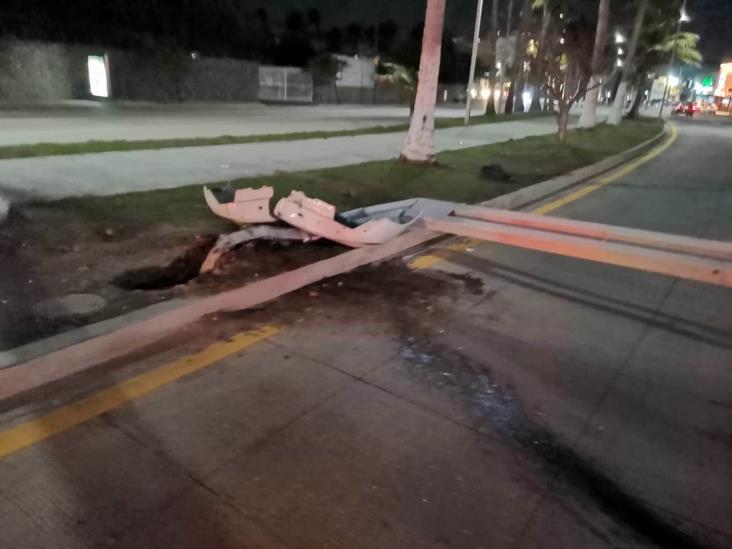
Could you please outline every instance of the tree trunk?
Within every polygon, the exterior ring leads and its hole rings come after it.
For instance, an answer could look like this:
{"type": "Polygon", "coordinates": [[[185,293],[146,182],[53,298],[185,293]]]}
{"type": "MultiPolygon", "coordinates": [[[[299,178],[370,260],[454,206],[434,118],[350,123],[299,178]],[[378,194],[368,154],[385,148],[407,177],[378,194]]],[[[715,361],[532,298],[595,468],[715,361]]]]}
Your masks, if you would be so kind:
{"type": "Polygon", "coordinates": [[[616,125],[620,123],[622,117],[628,85],[628,81],[631,75],[640,34],[642,30],[643,23],[649,0],[640,0],[634,24],[633,33],[629,44],[626,61],[622,73],[622,79],[612,105],[608,119],[608,124],[616,125]]]}
{"type": "MultiPolygon", "coordinates": [[[[534,71],[531,75],[530,79],[532,90],[532,98],[529,110],[531,112],[538,112],[542,110],[541,100],[542,90],[542,82],[546,75],[534,71]]],[[[542,8],[542,20],[540,33],[538,43],[539,52],[544,47],[551,20],[551,14],[548,3],[545,1],[542,8]]],[[[542,53],[538,53],[537,57],[542,53]]]]}
{"type": "Polygon", "coordinates": [[[520,112],[524,112],[521,103],[521,90],[520,81],[522,80],[523,68],[526,52],[526,42],[524,38],[527,32],[531,17],[531,0],[524,0],[521,9],[519,26],[517,27],[515,48],[514,53],[514,64],[507,98],[505,111],[507,114],[515,111],[520,112]]]}
{"type": "Polygon", "coordinates": [[[568,126],[569,118],[569,106],[564,106],[560,105],[557,114],[557,124],[558,128],[557,137],[560,144],[565,142],[568,126]]]}
{"type": "Polygon", "coordinates": [[[414,111],[410,121],[410,125],[401,155],[402,160],[418,162],[434,162],[435,156],[435,150],[433,141],[434,119],[441,51],[441,46],[444,22],[445,0],[428,0],[427,4],[420,60],[417,90],[414,111]]]}
{"type": "Polygon", "coordinates": [[[513,74],[511,80],[509,83],[509,89],[507,94],[506,101],[504,109],[504,114],[512,114],[514,109],[514,105],[515,85],[514,83],[515,79],[515,74],[513,74]]]}
{"type": "Polygon", "coordinates": [[[493,47],[493,51],[489,60],[489,72],[490,70],[489,86],[491,93],[487,103],[485,115],[492,116],[496,114],[495,86],[497,82],[496,76],[496,72],[498,28],[498,14],[499,0],[492,0],[489,39],[493,47]]]}
{"type": "Polygon", "coordinates": [[[586,93],[582,111],[578,125],[582,128],[593,128],[596,124],[596,110],[600,88],[600,75],[602,68],[603,55],[606,44],[608,31],[610,0],[600,0],[598,7],[598,17],[592,59],[592,75],[589,84],[589,91],[586,93]]]}
{"type": "Polygon", "coordinates": [[[647,84],[647,79],[644,77],[638,87],[636,95],[629,111],[627,117],[632,119],[637,118],[640,105],[645,95],[646,88],[647,84]]]}
{"type": "MultiPolygon", "coordinates": [[[[501,68],[501,74],[499,78],[499,91],[497,99],[497,112],[504,112],[503,99],[504,88],[505,80],[504,73],[507,69],[506,60],[503,60],[501,68]]],[[[509,0],[507,9],[506,28],[505,35],[506,33],[506,39],[510,39],[511,25],[511,20],[514,0],[509,0]]]]}

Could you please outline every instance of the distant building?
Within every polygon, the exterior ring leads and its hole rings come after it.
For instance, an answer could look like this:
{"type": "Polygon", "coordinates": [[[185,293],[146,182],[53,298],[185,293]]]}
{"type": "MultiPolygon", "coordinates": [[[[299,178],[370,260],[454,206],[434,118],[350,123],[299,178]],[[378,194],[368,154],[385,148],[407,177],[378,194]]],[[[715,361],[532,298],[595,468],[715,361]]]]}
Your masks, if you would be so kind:
{"type": "Polygon", "coordinates": [[[732,110],[732,62],[731,62],[721,64],[717,79],[717,84],[714,91],[715,100],[718,104],[718,114],[724,113],[729,114],[732,110]]]}

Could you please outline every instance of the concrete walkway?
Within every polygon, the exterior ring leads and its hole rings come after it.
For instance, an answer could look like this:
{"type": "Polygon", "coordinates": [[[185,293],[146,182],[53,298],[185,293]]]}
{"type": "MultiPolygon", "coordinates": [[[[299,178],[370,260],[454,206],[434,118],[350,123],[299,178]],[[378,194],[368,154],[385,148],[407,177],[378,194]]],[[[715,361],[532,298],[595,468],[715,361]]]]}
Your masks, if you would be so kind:
{"type": "MultiPolygon", "coordinates": [[[[12,201],[42,200],[84,195],[104,195],[222,181],[243,177],[272,174],[277,172],[331,167],[398,157],[404,138],[404,131],[387,134],[280,142],[91,154],[4,160],[0,161],[0,195],[8,196],[12,201]]],[[[438,151],[472,147],[535,135],[549,134],[556,130],[553,116],[529,120],[444,129],[435,132],[438,151]]]]}
{"type": "MultiPolygon", "coordinates": [[[[0,104],[0,146],[36,143],[71,143],[92,140],[141,140],[272,134],[280,134],[292,132],[350,130],[359,128],[407,123],[409,115],[408,107],[399,105],[268,105],[258,103],[200,103],[166,104],[131,102],[72,101],[64,104],[27,106],[21,107],[0,104]]],[[[463,117],[463,106],[456,104],[441,104],[435,113],[438,118],[463,117]]]]}

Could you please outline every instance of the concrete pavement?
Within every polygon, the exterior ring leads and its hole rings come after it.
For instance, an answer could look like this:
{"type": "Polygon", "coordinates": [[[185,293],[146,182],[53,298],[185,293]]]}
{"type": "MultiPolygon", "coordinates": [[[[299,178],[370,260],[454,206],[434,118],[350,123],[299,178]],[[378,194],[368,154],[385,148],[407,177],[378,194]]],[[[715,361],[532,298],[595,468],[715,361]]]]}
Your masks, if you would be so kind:
{"type": "MultiPolygon", "coordinates": [[[[243,177],[272,174],[277,172],[323,168],[398,157],[405,137],[404,131],[392,133],[285,142],[275,142],[152,150],[0,160],[0,193],[15,201],[55,199],[88,194],[103,195],[222,181],[243,177]]],[[[534,119],[436,130],[435,142],[438,151],[472,147],[535,135],[549,134],[556,131],[553,116],[534,119]]]]}
{"type": "MultiPolygon", "coordinates": [[[[141,140],[272,134],[309,131],[347,130],[384,125],[402,124],[408,122],[408,107],[395,105],[314,105],[306,106],[223,103],[148,104],[144,103],[78,101],[65,104],[19,108],[0,105],[0,146],[36,143],[69,143],[93,140],[141,140]]],[[[441,118],[461,117],[463,113],[461,105],[445,105],[438,108],[436,115],[441,118]]]]}
{"type": "MultiPolygon", "coordinates": [[[[23,428],[39,441],[0,460],[0,548],[69,547],[487,547],[491,548],[728,547],[732,542],[732,400],[732,293],[727,289],[501,246],[469,244],[431,253],[435,260],[420,262],[430,272],[407,273],[399,265],[374,268],[305,291],[258,311],[210,319],[136,358],[111,364],[7,406],[0,415],[0,454],[11,442],[6,433],[23,428]],[[272,322],[282,327],[254,341],[234,335],[272,322]],[[150,393],[151,382],[182,372],[150,393]],[[103,413],[84,414],[110,402],[118,402],[103,413]],[[225,354],[210,348],[211,344],[229,346],[225,354]]],[[[681,120],[678,142],[653,161],[551,214],[711,238],[732,240],[732,191],[727,172],[730,137],[728,126],[681,120]]]]}

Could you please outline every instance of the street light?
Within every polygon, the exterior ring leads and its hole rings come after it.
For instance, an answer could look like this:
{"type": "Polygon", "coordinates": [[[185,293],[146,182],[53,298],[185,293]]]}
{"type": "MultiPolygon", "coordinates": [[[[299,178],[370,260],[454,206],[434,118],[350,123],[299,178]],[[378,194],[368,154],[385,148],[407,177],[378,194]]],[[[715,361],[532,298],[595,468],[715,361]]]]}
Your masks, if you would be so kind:
{"type": "MultiPolygon", "coordinates": [[[[669,84],[671,77],[670,73],[675,59],[675,49],[672,43],[671,54],[666,74],[666,80],[660,106],[658,118],[661,119],[663,115],[663,111],[665,102],[669,87],[669,84]]],[[[675,36],[678,36],[682,23],[690,21],[691,19],[686,12],[686,0],[684,0],[680,12],[676,27],[675,36]]]]}
{"type": "MultiPolygon", "coordinates": [[[[468,89],[473,89],[474,78],[477,55],[477,51],[479,42],[479,36],[482,12],[483,4],[483,0],[478,0],[477,4],[471,57],[470,70],[468,82],[468,89]]],[[[467,125],[469,121],[472,97],[472,93],[466,93],[466,103],[464,119],[464,124],[467,125]]]]}
{"type": "Polygon", "coordinates": [[[626,40],[624,36],[619,32],[616,31],[615,34],[614,39],[616,44],[620,44],[625,42],[626,40]]]}

